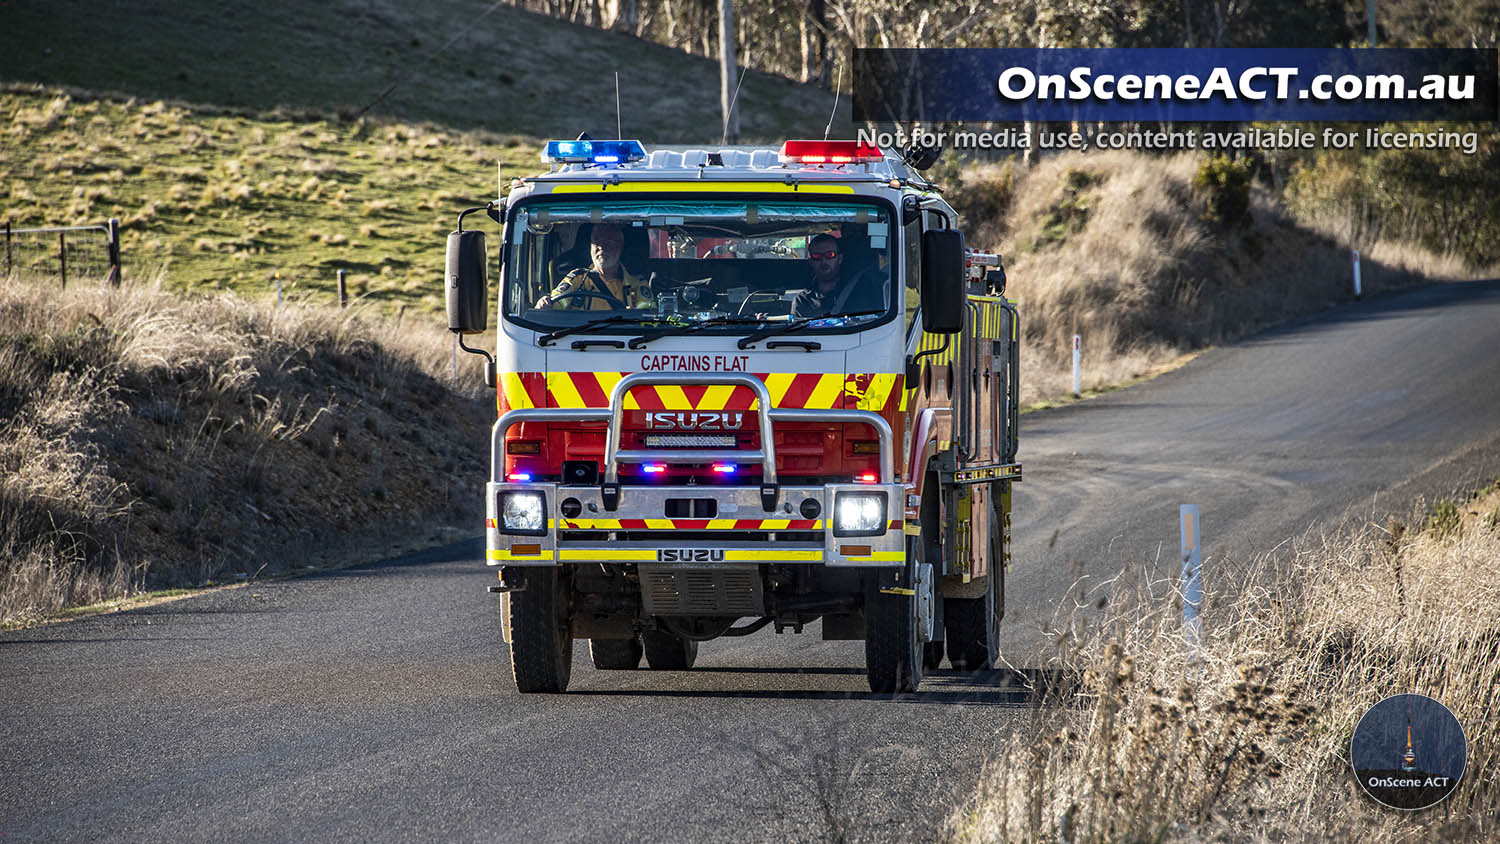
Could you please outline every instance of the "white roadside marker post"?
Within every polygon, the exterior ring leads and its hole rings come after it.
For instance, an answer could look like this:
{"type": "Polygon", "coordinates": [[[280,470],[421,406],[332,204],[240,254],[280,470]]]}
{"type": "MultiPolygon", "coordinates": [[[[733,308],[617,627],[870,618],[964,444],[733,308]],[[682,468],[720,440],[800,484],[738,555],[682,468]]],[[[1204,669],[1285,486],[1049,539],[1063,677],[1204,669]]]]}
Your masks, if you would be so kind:
{"type": "Polygon", "coordinates": [[[1181,586],[1183,601],[1183,631],[1184,641],[1193,659],[1197,659],[1201,636],[1201,621],[1199,615],[1202,599],[1200,532],[1198,509],[1196,505],[1185,504],[1180,506],[1181,551],[1182,555],[1181,586]]]}
{"type": "Polygon", "coordinates": [[[1081,335],[1073,334],[1072,359],[1073,389],[1073,394],[1075,398],[1081,397],[1081,335]]]}
{"type": "Polygon", "coordinates": [[[1357,301],[1362,297],[1361,271],[1360,262],[1360,254],[1358,249],[1353,249],[1352,254],[1353,276],[1354,296],[1357,301]]]}
{"type": "Polygon", "coordinates": [[[279,273],[276,279],[276,301],[278,310],[282,307],[283,301],[283,283],[279,273]]]}

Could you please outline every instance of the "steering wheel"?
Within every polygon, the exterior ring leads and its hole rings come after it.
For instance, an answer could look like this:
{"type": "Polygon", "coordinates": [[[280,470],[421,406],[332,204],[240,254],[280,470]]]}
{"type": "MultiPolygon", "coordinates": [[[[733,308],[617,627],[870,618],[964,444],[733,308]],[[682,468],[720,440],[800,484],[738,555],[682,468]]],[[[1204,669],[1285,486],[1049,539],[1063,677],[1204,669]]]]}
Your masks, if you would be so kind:
{"type": "Polygon", "coordinates": [[[737,316],[746,316],[748,306],[758,297],[766,300],[775,301],[779,299],[782,294],[771,291],[756,291],[748,294],[736,312],[737,316]]]}
{"type": "Polygon", "coordinates": [[[612,310],[626,310],[625,304],[616,298],[593,290],[578,288],[566,292],[551,299],[553,308],[567,300],[578,298],[600,299],[610,304],[612,310]]]}

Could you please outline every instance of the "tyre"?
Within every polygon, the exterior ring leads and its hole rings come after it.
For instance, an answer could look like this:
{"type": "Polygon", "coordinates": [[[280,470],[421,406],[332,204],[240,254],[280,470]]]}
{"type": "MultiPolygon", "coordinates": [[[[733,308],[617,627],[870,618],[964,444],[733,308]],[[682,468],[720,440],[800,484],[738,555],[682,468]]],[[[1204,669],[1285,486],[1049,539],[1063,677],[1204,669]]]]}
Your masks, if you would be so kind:
{"type": "Polygon", "coordinates": [[[977,671],[992,668],[998,657],[998,645],[1003,609],[1003,568],[996,554],[994,539],[989,544],[991,566],[983,596],[963,599],[944,598],[944,623],[948,657],[954,669],[964,671],[977,671]]]}
{"type": "Polygon", "coordinates": [[[639,638],[627,639],[591,639],[589,645],[591,658],[595,668],[601,670],[632,670],[638,668],[643,654],[643,647],[639,638]]]}
{"type": "MultiPolygon", "coordinates": [[[[902,593],[912,592],[922,544],[915,538],[909,538],[907,544],[907,564],[899,586],[882,590],[882,584],[889,584],[892,578],[885,574],[872,578],[866,597],[866,637],[865,641],[867,678],[871,691],[878,694],[915,692],[923,677],[928,649],[919,636],[918,595],[902,593]]],[[[930,580],[926,588],[931,589],[930,580]]]]}
{"type": "Polygon", "coordinates": [[[517,689],[523,693],[559,693],[565,691],[570,679],[573,650],[570,616],[570,584],[561,568],[556,567],[517,568],[507,572],[520,588],[508,594],[509,612],[506,620],[509,626],[512,670],[517,689]]]}
{"type": "Polygon", "coordinates": [[[647,663],[652,670],[688,670],[692,668],[696,659],[699,644],[663,630],[649,630],[641,632],[641,641],[647,663]]]}

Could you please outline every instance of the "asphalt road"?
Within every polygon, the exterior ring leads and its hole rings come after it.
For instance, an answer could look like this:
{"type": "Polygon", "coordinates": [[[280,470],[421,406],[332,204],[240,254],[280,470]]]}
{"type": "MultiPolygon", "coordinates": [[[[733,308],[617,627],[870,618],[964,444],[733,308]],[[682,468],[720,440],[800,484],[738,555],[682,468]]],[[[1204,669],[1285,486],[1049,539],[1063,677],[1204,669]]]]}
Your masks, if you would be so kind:
{"type": "MultiPolygon", "coordinates": [[[[692,673],[595,672],[580,647],[569,695],[521,697],[513,688],[478,543],[318,576],[252,585],[123,613],[0,635],[0,840],[711,840],[820,839],[841,828],[866,838],[929,838],[966,782],[1000,741],[1030,735],[1042,710],[1008,672],[935,674],[915,697],[882,698],[865,693],[861,645],[770,633],[706,644],[692,673]]],[[[1436,496],[1500,473],[1500,282],[1434,286],[1354,305],[1217,350],[1151,383],[1066,408],[1023,417],[1025,478],[1015,503],[1016,566],[1008,584],[1007,654],[1019,668],[1037,668],[1057,607],[1123,568],[1161,576],[1176,570],[1177,505],[1199,504],[1211,587],[1217,569],[1341,521],[1407,511],[1414,495],[1436,496]]]]}

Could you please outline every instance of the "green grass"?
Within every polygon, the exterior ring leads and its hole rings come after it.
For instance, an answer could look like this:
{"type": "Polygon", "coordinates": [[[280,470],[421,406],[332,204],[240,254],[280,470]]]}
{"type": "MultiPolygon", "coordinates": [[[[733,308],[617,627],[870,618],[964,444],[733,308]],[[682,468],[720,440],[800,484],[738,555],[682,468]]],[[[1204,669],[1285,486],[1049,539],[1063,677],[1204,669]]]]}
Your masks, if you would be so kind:
{"type": "Polygon", "coordinates": [[[390,305],[438,306],[443,242],[458,210],[482,203],[496,194],[495,163],[500,158],[513,175],[538,169],[536,147],[528,140],[446,130],[435,126],[367,121],[267,119],[199,112],[180,106],[99,99],[84,101],[54,92],[14,88],[0,93],[0,110],[10,117],[3,139],[9,151],[0,180],[0,216],[16,227],[83,224],[120,217],[126,277],[140,279],[164,268],[173,288],[208,291],[232,289],[253,297],[271,294],[279,277],[288,295],[333,296],[337,270],[346,269],[349,293],[390,305]]]}

